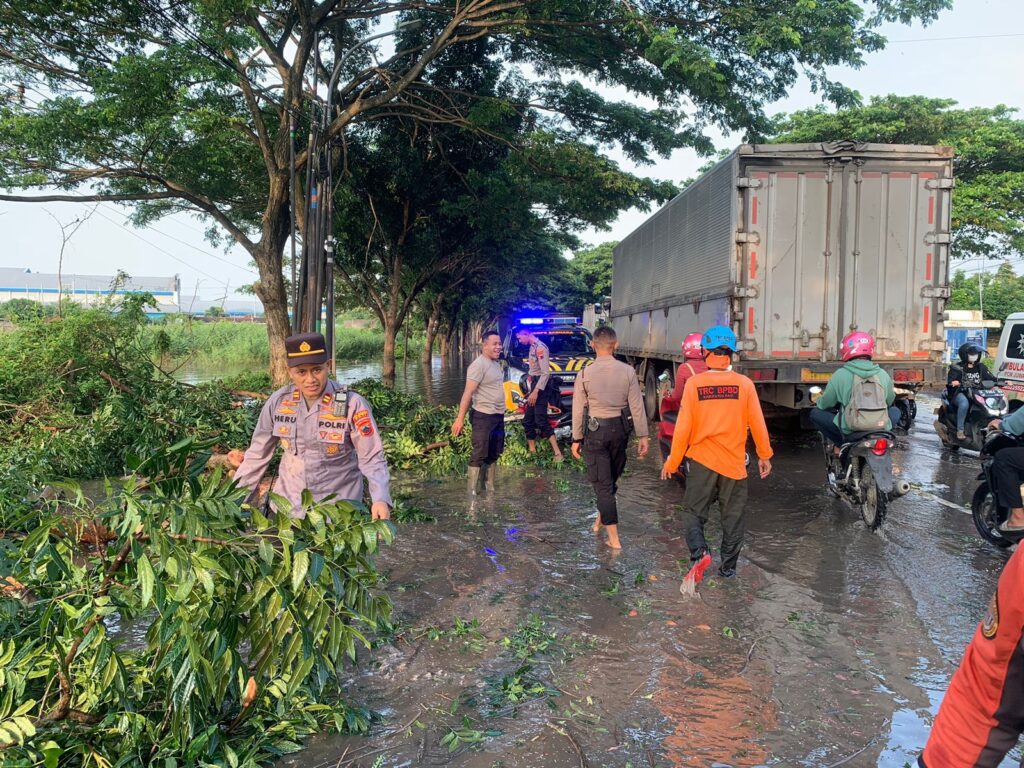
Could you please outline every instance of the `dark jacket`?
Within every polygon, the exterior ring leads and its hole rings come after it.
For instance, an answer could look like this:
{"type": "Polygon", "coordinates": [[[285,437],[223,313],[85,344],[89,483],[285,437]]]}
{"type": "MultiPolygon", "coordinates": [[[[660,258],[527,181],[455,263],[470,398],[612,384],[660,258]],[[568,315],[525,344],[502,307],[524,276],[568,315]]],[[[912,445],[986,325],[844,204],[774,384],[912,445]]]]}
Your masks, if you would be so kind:
{"type": "Polygon", "coordinates": [[[952,365],[949,370],[947,378],[947,386],[950,390],[950,396],[954,395],[952,382],[959,381],[961,386],[981,389],[983,381],[992,381],[994,377],[984,364],[980,362],[983,352],[977,345],[968,343],[961,346],[958,351],[959,365],[952,365]],[[973,364],[968,363],[968,356],[973,353],[978,354],[979,360],[973,364]]]}

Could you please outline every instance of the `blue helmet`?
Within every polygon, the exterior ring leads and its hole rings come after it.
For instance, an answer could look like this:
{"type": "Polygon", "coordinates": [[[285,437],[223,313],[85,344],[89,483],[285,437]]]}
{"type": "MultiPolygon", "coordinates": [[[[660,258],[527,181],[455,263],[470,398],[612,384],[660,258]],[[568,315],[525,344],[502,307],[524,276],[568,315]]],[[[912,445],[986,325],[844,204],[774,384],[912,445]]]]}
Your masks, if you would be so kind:
{"type": "Polygon", "coordinates": [[[725,326],[715,326],[708,329],[704,334],[701,341],[701,346],[706,350],[710,350],[725,347],[735,353],[737,350],[737,338],[734,332],[729,328],[725,326]]]}

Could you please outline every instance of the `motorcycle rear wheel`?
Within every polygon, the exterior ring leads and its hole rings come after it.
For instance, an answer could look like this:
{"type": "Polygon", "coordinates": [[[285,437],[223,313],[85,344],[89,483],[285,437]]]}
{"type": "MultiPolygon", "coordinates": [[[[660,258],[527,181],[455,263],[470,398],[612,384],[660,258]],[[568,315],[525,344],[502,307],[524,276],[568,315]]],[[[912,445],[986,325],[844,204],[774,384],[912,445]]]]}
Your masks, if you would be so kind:
{"type": "Polygon", "coordinates": [[[1007,548],[1013,543],[1002,536],[998,530],[999,521],[997,501],[987,482],[983,482],[976,490],[972,499],[972,518],[979,533],[988,543],[1000,548],[1007,548]]]}
{"type": "Polygon", "coordinates": [[[870,530],[875,531],[882,525],[887,511],[887,502],[886,495],[878,489],[877,483],[869,465],[865,462],[862,466],[860,482],[861,498],[861,515],[870,530]]]}

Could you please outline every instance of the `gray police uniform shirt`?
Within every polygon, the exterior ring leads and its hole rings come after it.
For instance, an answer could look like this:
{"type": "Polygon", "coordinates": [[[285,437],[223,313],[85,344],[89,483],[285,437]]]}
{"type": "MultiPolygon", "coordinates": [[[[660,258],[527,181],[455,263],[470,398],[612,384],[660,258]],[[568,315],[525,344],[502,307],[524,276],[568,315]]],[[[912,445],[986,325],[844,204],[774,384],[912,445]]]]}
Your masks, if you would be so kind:
{"type": "Polygon", "coordinates": [[[601,419],[620,417],[623,409],[629,407],[637,437],[648,437],[648,425],[640,387],[634,368],[610,356],[597,356],[594,362],[584,368],[575,378],[572,408],[572,434],[574,440],[583,440],[585,428],[583,414],[584,408],[589,407],[589,416],[601,419]]]}
{"type": "Polygon", "coordinates": [[[330,379],[319,400],[310,408],[298,389],[290,385],[275,392],[264,405],[243,461],[235,473],[235,480],[241,486],[254,489],[264,474],[279,443],[284,451],[273,492],[287,498],[293,504],[292,517],[302,517],[301,492],[308,487],[315,502],[333,494],[338,500],[362,501],[364,477],[368,485],[371,501],[392,504],[389,473],[380,436],[369,405],[359,394],[349,391],[346,413],[339,413],[341,403],[335,402],[341,386],[330,379]]]}
{"type": "Polygon", "coordinates": [[[531,344],[529,351],[529,369],[528,373],[531,378],[533,390],[544,390],[548,382],[550,371],[550,354],[548,346],[541,341],[537,340],[531,344]]]}
{"type": "Polygon", "coordinates": [[[504,377],[500,363],[481,354],[469,366],[466,373],[467,380],[478,382],[478,386],[472,396],[472,409],[485,414],[503,414],[505,410],[504,377]]]}

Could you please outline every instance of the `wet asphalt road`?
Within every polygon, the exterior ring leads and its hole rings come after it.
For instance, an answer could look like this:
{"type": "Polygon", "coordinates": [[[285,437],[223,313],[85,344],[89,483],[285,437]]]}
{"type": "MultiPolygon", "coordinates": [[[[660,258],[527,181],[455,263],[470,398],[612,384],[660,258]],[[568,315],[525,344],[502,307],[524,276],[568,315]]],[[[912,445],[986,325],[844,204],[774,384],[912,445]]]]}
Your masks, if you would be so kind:
{"type": "MultiPolygon", "coordinates": [[[[437,521],[399,525],[397,541],[377,558],[396,605],[397,635],[361,656],[347,687],[350,700],[382,713],[369,737],[324,736],[282,765],[307,766],[494,766],[883,766],[898,768],[914,762],[950,677],[987,604],[1007,555],[976,535],[968,510],[978,470],[977,456],[943,454],[931,424],[931,401],[923,400],[916,427],[896,451],[896,467],[915,489],[893,505],[881,532],[869,532],[855,510],[825,492],[819,442],[810,434],[774,434],[775,471],[767,481],[751,480],[747,542],[736,580],[706,579],[695,599],[679,595],[680,561],[687,557],[678,519],[679,489],[658,479],[658,461],[633,458],[619,491],[623,551],[615,555],[589,532],[595,509],[584,475],[570,468],[502,467],[495,496],[471,502],[461,480],[413,482],[401,490],[437,521]]],[[[717,545],[721,537],[713,514],[708,539],[717,545]]]]}

